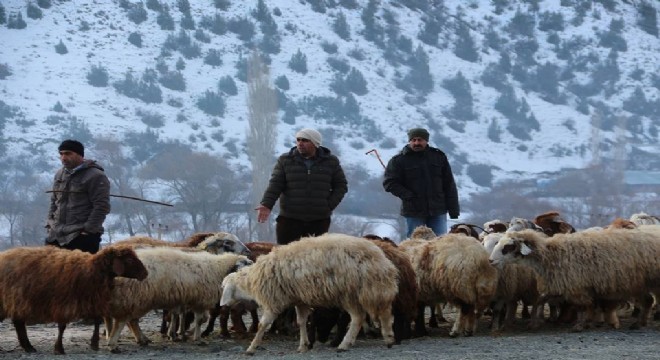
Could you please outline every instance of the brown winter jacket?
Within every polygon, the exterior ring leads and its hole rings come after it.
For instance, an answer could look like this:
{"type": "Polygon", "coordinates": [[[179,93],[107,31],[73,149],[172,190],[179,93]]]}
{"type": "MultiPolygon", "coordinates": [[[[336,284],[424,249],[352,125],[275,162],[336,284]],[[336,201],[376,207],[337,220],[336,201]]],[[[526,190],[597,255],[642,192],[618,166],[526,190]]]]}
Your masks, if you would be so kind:
{"type": "Polygon", "coordinates": [[[103,223],[110,210],[109,196],[110,192],[110,183],[104,172],[103,168],[93,161],[85,160],[82,166],[70,174],[62,168],[55,174],[51,199],[47,220],[48,237],[47,241],[51,243],[57,241],[60,245],[64,245],[75,239],[83,231],[92,234],[100,234],[104,232],[103,223]]]}
{"type": "Polygon", "coordinates": [[[304,160],[295,147],[279,157],[271,175],[271,179],[260,204],[272,209],[279,197],[280,203],[280,215],[289,218],[305,221],[312,221],[330,218],[333,210],[338,206],[348,189],[345,175],[337,157],[331,154],[330,150],[320,145],[309,169],[305,164],[304,160]]]}

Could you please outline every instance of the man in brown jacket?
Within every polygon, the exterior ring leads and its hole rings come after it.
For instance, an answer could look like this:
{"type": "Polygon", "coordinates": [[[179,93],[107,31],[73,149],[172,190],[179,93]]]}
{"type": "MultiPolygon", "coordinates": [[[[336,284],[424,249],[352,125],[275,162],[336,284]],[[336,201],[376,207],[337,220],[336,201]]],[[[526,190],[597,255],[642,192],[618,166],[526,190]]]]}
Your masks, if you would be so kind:
{"type": "Polygon", "coordinates": [[[321,134],[313,129],[303,129],[296,133],[296,145],[287,153],[281,155],[274,167],[269,184],[258,207],[258,221],[262,223],[267,220],[277,200],[280,199],[280,213],[276,220],[276,229],[277,243],[281,245],[287,244],[305,236],[315,236],[320,235],[328,231],[331,221],[331,215],[333,211],[339,204],[348,190],[346,177],[338,159],[328,148],[321,146],[322,138],[321,134]]]}
{"type": "Polygon", "coordinates": [[[104,172],[103,168],[94,161],[84,159],[84,145],[76,140],[65,140],[58,147],[61,162],[63,166],[55,175],[52,189],[52,193],[46,228],[48,232],[45,244],[73,250],[77,249],[95,254],[99,249],[102,234],[104,230],[103,223],[110,210],[110,183],[104,172]]]}

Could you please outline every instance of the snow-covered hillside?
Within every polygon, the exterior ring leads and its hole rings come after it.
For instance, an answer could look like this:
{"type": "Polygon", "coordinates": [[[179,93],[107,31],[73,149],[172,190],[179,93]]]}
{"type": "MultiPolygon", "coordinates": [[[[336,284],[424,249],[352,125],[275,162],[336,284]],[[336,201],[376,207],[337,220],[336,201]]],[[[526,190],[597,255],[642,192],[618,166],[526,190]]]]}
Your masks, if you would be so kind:
{"type": "MultiPolygon", "coordinates": [[[[580,15],[570,1],[483,1],[445,0],[404,7],[401,1],[312,1],[268,0],[263,2],[277,25],[281,51],[269,54],[271,79],[286,76],[291,88],[282,91],[289,101],[300,103],[306,96],[340,97],[330,87],[339,72],[328,64],[328,57],[343,60],[362,74],[369,92],[355,96],[363,121],[375,123],[381,133],[375,141],[368,141],[370,127],[314,117],[299,109],[294,123],[278,122],[276,154],[293,146],[293,133],[302,126],[319,128],[346,165],[367,168],[374,176],[383,172],[379,162],[364,152],[377,148],[385,162],[406,143],[405,130],[422,125],[456,146],[449,154],[450,160],[463,163],[457,175],[463,194],[481,190],[466,173],[466,164],[490,165],[495,180],[586,166],[590,161],[594,131],[592,125],[598,103],[609,107],[610,115],[633,120],[639,125],[624,134],[636,146],[657,144],[658,117],[633,115],[622,107],[638,87],[642,89],[650,106],[658,106],[659,91],[655,74],[660,73],[660,39],[639,27],[642,3],[657,13],[660,2],[595,1],[580,15]],[[514,86],[516,99],[524,99],[541,128],[530,131],[531,140],[521,140],[505,129],[511,120],[495,109],[501,91],[483,84],[483,71],[508,52],[514,63],[521,53],[514,53],[514,46],[523,36],[513,37],[508,30],[517,14],[530,15],[538,49],[531,55],[538,65],[550,63],[563,70],[580,62],[558,58],[557,43],[548,42],[553,33],[562,45],[582,36],[584,46],[575,48],[573,56],[591,60],[559,82],[559,92],[566,97],[565,103],[550,103],[542,93],[527,90],[509,73],[506,81],[514,86]],[[620,78],[611,85],[613,93],[597,93],[587,97],[587,113],[578,109],[584,101],[568,90],[571,83],[588,83],[592,70],[607,59],[612,49],[599,44],[599,37],[610,30],[613,21],[622,23],[627,50],[616,52],[620,78]],[[407,61],[387,61],[383,48],[396,39],[409,42],[413,53],[419,47],[427,54],[429,71],[435,86],[424,96],[413,96],[396,84],[412,70],[407,61]],[[459,71],[469,82],[475,119],[462,121],[448,117],[456,99],[442,81],[456,77],[459,71]],[[455,55],[461,26],[466,27],[476,46],[478,61],[467,61],[455,55]],[[369,5],[376,8],[375,23],[385,29],[384,46],[365,39],[365,17],[369,5]],[[419,40],[421,31],[434,19],[441,18],[436,46],[419,40]],[[547,14],[561,14],[564,30],[542,31],[537,28],[547,14]],[[288,64],[298,50],[306,56],[307,74],[293,71],[288,64]],[[350,40],[343,40],[332,28],[341,12],[349,26],[350,40]],[[499,143],[494,141],[488,132],[494,120],[501,130],[499,143]],[[493,32],[500,36],[500,50],[488,45],[493,32]],[[323,45],[336,45],[336,53],[324,52],[323,45]],[[463,130],[449,124],[453,121],[462,124],[463,130]]],[[[121,140],[126,132],[142,132],[150,127],[140,120],[139,111],[163,115],[164,125],[151,127],[163,140],[176,139],[200,150],[220,154],[238,166],[250,167],[245,152],[248,123],[247,84],[237,78],[237,63],[248,58],[263,36],[254,14],[258,1],[189,1],[196,30],[186,30],[191,35],[202,28],[203,18],[246,19],[254,24],[255,34],[250,44],[228,30],[218,36],[204,27],[209,43],[193,40],[201,49],[201,56],[187,59],[175,50],[163,56],[162,49],[168,37],[180,35],[182,15],[180,0],[157,0],[158,5],[167,5],[176,28],[163,31],[158,23],[159,12],[147,8],[155,1],[145,1],[146,20],[137,24],[127,15],[142,3],[135,1],[32,1],[32,7],[47,2],[51,7],[41,8],[42,18],[28,18],[25,0],[1,0],[7,17],[0,29],[0,63],[12,73],[0,81],[0,101],[18,111],[15,116],[4,116],[3,143],[17,144],[27,156],[36,156],[35,150],[50,154],[55,144],[69,135],[66,124],[73,117],[84,122],[94,136],[106,136],[121,140]],[[175,91],[162,86],[162,103],[147,103],[121,94],[112,86],[130,72],[139,80],[147,68],[155,69],[160,61],[172,71],[183,57],[186,91],[175,91]],[[237,96],[224,95],[226,110],[223,116],[208,115],[195,104],[206,91],[218,91],[219,78],[233,76],[238,90],[237,96]],[[107,68],[109,81],[106,87],[92,87],[86,78],[93,65],[107,68]],[[204,56],[213,48],[221,53],[222,64],[216,67],[204,63],[204,56]],[[20,12],[27,27],[13,30],[6,26],[20,12]],[[129,43],[128,36],[136,32],[141,34],[141,48],[129,43]],[[61,41],[69,52],[60,55],[55,48],[61,41]],[[52,110],[59,101],[66,113],[52,110]],[[226,144],[237,144],[239,151],[229,151],[226,144]],[[46,121],[53,114],[65,120],[46,121]]],[[[598,142],[615,142],[620,133],[606,129],[598,132],[598,142]]],[[[401,49],[407,48],[400,45],[398,55],[408,57],[401,49]]]]}

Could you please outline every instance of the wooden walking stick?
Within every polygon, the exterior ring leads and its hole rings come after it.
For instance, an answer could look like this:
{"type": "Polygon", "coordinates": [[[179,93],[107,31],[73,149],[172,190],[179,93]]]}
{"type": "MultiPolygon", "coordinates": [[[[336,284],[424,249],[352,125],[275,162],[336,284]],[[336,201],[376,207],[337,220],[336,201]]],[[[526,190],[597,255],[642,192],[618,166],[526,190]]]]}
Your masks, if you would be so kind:
{"type": "Polygon", "coordinates": [[[364,154],[369,155],[370,153],[374,153],[377,158],[383,167],[385,169],[386,169],[386,165],[383,162],[377,150],[376,149],[372,149],[368,151],[364,154]]]}

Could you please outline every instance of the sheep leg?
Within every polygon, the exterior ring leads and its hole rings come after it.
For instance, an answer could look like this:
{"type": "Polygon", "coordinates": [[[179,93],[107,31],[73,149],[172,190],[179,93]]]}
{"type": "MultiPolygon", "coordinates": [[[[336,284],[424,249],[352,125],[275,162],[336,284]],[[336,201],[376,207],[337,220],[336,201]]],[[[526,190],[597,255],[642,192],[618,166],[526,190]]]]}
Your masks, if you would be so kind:
{"type": "Polygon", "coordinates": [[[126,323],[125,320],[114,319],[107,346],[111,353],[119,353],[120,351],[118,348],[118,340],[121,333],[126,323]]]}
{"type": "MultiPolygon", "coordinates": [[[[202,332],[201,336],[206,337],[211,334],[214,330],[214,328],[215,320],[220,316],[221,312],[221,307],[217,303],[214,308],[210,311],[210,316],[206,329],[202,332]]],[[[221,321],[222,323],[222,317],[220,317],[221,321]]]]}
{"type": "Polygon", "coordinates": [[[58,334],[54,347],[54,353],[57,354],[63,355],[65,354],[63,346],[63,334],[66,328],[67,324],[68,323],[58,323],[58,334]]]}
{"type": "Polygon", "coordinates": [[[257,329],[259,321],[257,309],[256,307],[252,307],[250,310],[251,317],[252,319],[252,323],[250,327],[249,332],[251,332],[253,333],[257,331],[257,329]]]}
{"type": "Polygon", "coordinates": [[[17,336],[20,345],[24,350],[24,351],[29,353],[36,352],[36,350],[31,344],[28,337],[26,328],[25,321],[21,320],[13,319],[13,323],[17,336]]]}
{"type": "Polygon", "coordinates": [[[113,326],[113,318],[109,317],[104,317],[103,319],[105,327],[105,334],[106,340],[109,340],[110,336],[110,333],[113,326]]]}
{"type": "Polygon", "coordinates": [[[417,315],[415,320],[414,335],[415,337],[419,337],[429,335],[425,327],[425,303],[421,302],[418,302],[417,311],[417,315]]]}
{"type": "Polygon", "coordinates": [[[354,344],[362,324],[366,318],[366,313],[356,308],[347,308],[346,311],[350,314],[351,320],[348,330],[342,342],[338,347],[338,351],[346,351],[350,346],[354,344]]]}
{"type": "Polygon", "coordinates": [[[396,341],[394,331],[393,332],[394,317],[391,310],[391,307],[382,307],[380,313],[376,314],[378,320],[380,324],[381,334],[388,348],[391,348],[396,341]]]}
{"type": "Polygon", "coordinates": [[[95,351],[99,350],[100,330],[100,324],[102,320],[102,318],[94,318],[94,327],[92,336],[90,342],[90,348],[95,351]]]}
{"type": "Polygon", "coordinates": [[[139,319],[131,319],[127,324],[129,329],[133,335],[136,342],[138,344],[141,346],[145,346],[151,342],[151,341],[142,331],[139,325],[139,319]]]}
{"type": "Polygon", "coordinates": [[[201,340],[201,325],[208,319],[207,312],[205,311],[195,311],[194,314],[194,318],[193,323],[194,327],[193,334],[193,341],[198,343],[198,345],[203,345],[206,343],[202,341],[201,340]]]}
{"type": "Polygon", "coordinates": [[[255,354],[257,347],[261,344],[265,332],[272,324],[278,314],[274,312],[269,309],[264,308],[262,316],[260,320],[257,332],[253,340],[250,345],[246,351],[246,354],[251,355],[255,354]]]}
{"type": "Polygon", "coordinates": [[[308,317],[311,312],[311,307],[304,305],[297,305],[295,306],[297,318],[297,323],[299,328],[300,338],[299,346],[297,350],[298,352],[303,353],[312,348],[309,340],[306,326],[308,317]]]}
{"type": "Polygon", "coordinates": [[[652,306],[654,301],[653,296],[649,293],[648,293],[640,297],[640,310],[637,316],[636,320],[630,327],[630,329],[634,330],[642,327],[647,326],[651,311],[652,306]]]}

